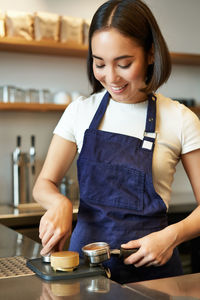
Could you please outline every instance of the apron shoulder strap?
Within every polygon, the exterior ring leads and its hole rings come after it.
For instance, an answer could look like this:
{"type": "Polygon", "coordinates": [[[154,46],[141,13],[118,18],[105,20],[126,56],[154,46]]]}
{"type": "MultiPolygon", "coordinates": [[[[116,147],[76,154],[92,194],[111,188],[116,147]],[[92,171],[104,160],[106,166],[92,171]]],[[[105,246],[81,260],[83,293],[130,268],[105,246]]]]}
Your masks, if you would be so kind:
{"type": "Polygon", "coordinates": [[[99,123],[100,125],[101,120],[103,117],[105,112],[110,98],[110,95],[107,91],[102,99],[100,104],[90,124],[89,129],[98,129],[99,123]]]}
{"type": "Polygon", "coordinates": [[[147,149],[148,150],[153,151],[154,147],[154,144],[156,136],[155,128],[156,124],[156,97],[154,94],[150,94],[148,97],[148,107],[147,112],[146,123],[143,141],[142,146],[143,149],[147,149]]]}
{"type": "Polygon", "coordinates": [[[154,94],[150,94],[148,97],[148,105],[146,121],[145,133],[155,133],[156,119],[156,101],[157,99],[155,95],[154,94]]]}

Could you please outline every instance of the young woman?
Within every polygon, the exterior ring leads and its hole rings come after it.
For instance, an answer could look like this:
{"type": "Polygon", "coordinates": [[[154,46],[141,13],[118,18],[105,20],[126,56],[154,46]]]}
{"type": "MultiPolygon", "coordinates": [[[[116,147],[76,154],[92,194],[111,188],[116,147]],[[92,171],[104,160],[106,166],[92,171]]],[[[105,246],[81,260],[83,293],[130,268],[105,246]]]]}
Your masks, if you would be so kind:
{"type": "Polygon", "coordinates": [[[43,246],[42,254],[48,253],[57,245],[61,251],[66,238],[71,235],[72,217],[72,205],[69,199],[59,193],[58,185],[70,166],[78,151],[78,175],[80,190],[80,204],[77,224],[71,236],[70,249],[82,253],[81,249],[84,245],[97,241],[109,242],[111,248],[119,248],[122,243],[124,248],[138,248],[137,252],[122,261],[114,257],[105,264],[111,271],[112,279],[121,283],[173,276],[182,274],[181,265],[176,248],[177,245],[200,234],[200,208],[198,207],[185,219],[178,223],[168,226],[167,219],[167,212],[176,165],[181,160],[192,185],[197,202],[200,203],[200,122],[192,112],[184,106],[155,92],[169,78],[171,67],[169,53],[165,42],[155,19],[148,7],[141,0],[113,0],[105,3],[98,9],[93,18],[89,32],[88,76],[93,89],[92,95],[87,98],[82,97],[68,106],[57,126],[43,168],[34,188],[34,197],[47,210],[40,222],[40,236],[43,246]]]}

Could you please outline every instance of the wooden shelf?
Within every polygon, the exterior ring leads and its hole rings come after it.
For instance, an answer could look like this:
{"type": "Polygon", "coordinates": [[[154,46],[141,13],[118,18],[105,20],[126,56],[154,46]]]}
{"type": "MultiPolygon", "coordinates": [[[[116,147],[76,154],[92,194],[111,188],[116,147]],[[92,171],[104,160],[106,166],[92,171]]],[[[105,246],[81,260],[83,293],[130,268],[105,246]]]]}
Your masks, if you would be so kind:
{"type": "Polygon", "coordinates": [[[63,43],[51,41],[28,41],[24,39],[18,38],[0,38],[0,51],[16,52],[21,53],[43,54],[48,55],[66,56],[81,57],[86,57],[87,55],[87,46],[83,45],[76,44],[70,43],[63,43]]]}
{"type": "MultiPolygon", "coordinates": [[[[60,104],[48,104],[30,103],[6,103],[0,102],[0,111],[20,111],[39,112],[46,112],[50,111],[55,112],[63,112],[68,105],[69,104],[64,105],[60,104]]],[[[200,106],[197,106],[189,108],[195,113],[200,116],[200,106]]]]}
{"type": "MultiPolygon", "coordinates": [[[[20,38],[10,38],[6,37],[4,38],[0,38],[0,51],[16,52],[21,53],[26,53],[39,54],[63,56],[84,57],[84,59],[87,55],[87,45],[82,45],[70,43],[65,43],[50,41],[28,41],[24,39],[20,38]]],[[[200,65],[200,54],[179,53],[171,52],[172,63],[177,64],[196,65],[200,65]]]]}
{"type": "MultiPolygon", "coordinates": [[[[4,51],[22,53],[42,54],[49,55],[64,56],[81,57],[85,58],[87,55],[87,46],[69,43],[63,43],[51,41],[28,41],[24,39],[20,38],[10,38],[6,37],[4,38],[0,38],[0,51],[4,51]]],[[[0,102],[0,111],[32,111],[43,112],[47,111],[62,112],[68,105],[47,104],[29,103],[4,103],[0,102]]],[[[196,65],[200,66],[200,54],[174,53],[173,51],[171,54],[172,62],[173,64],[196,65]]],[[[194,107],[190,109],[198,115],[200,115],[200,107],[194,107]]]]}
{"type": "Polygon", "coordinates": [[[60,112],[64,111],[68,104],[64,105],[58,104],[48,104],[30,103],[0,103],[0,111],[20,111],[39,112],[46,112],[50,111],[55,112],[60,112]]]}
{"type": "Polygon", "coordinates": [[[179,53],[177,53],[171,52],[171,55],[172,63],[176,64],[193,65],[200,65],[200,55],[196,54],[179,53]]]}

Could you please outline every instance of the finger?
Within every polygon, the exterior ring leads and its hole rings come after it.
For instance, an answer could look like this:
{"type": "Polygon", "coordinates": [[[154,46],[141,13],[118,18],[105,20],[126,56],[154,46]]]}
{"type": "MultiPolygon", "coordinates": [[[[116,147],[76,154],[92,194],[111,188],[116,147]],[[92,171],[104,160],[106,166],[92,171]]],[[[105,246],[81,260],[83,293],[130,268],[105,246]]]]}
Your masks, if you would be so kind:
{"type": "Polygon", "coordinates": [[[159,262],[155,260],[156,261],[151,262],[147,264],[146,263],[146,267],[155,266],[156,267],[160,266],[159,262]]]}
{"type": "Polygon", "coordinates": [[[42,248],[41,252],[40,250],[40,255],[45,256],[45,255],[49,255],[50,251],[48,249],[47,250],[45,246],[44,248],[42,248]]]}
{"type": "Polygon", "coordinates": [[[52,253],[50,252],[55,252],[53,250],[56,244],[54,246],[53,242],[46,244],[40,252],[41,255],[46,255],[52,253]]]}
{"type": "Polygon", "coordinates": [[[147,257],[145,257],[139,261],[135,263],[134,262],[134,266],[138,268],[139,267],[143,266],[152,265],[153,264],[153,260],[151,260],[147,257]]]}
{"type": "Polygon", "coordinates": [[[49,229],[51,227],[51,223],[50,223],[46,220],[41,220],[39,228],[39,235],[40,239],[42,239],[44,235],[48,228],[49,229]]]}
{"type": "Polygon", "coordinates": [[[128,243],[122,244],[121,243],[121,247],[126,249],[139,248],[140,246],[139,240],[134,240],[130,241],[128,243]]]}
{"type": "Polygon", "coordinates": [[[45,246],[47,244],[54,234],[53,232],[49,230],[50,231],[46,231],[43,236],[41,240],[42,241],[42,245],[45,246]]]}
{"type": "Polygon", "coordinates": [[[54,234],[53,234],[46,244],[44,244],[44,246],[41,252],[39,253],[42,255],[50,253],[53,249],[56,249],[56,245],[58,244],[60,237],[54,234]]]}
{"type": "Polygon", "coordinates": [[[43,236],[45,231],[45,226],[41,223],[43,222],[40,222],[39,229],[39,237],[41,240],[43,236]]]}
{"type": "Polygon", "coordinates": [[[125,264],[133,264],[137,263],[143,259],[144,259],[144,255],[140,249],[139,250],[127,257],[124,261],[125,264]]]}

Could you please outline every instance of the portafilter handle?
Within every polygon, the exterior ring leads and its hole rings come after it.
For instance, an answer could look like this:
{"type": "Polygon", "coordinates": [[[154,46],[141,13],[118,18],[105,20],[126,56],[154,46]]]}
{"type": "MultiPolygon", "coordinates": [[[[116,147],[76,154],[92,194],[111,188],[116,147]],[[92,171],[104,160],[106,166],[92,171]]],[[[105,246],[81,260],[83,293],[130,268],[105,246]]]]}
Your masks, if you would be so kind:
{"type": "Polygon", "coordinates": [[[118,257],[125,259],[126,258],[132,254],[136,253],[138,250],[138,248],[128,249],[122,248],[121,246],[120,251],[120,256],[118,257]]]}
{"type": "Polygon", "coordinates": [[[137,252],[138,248],[126,249],[121,247],[120,249],[111,249],[110,252],[111,255],[117,255],[120,257],[118,258],[124,259],[131,255],[131,254],[135,254],[133,253],[137,252]]]}

